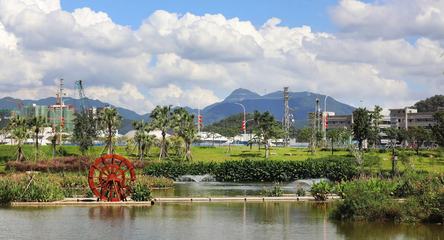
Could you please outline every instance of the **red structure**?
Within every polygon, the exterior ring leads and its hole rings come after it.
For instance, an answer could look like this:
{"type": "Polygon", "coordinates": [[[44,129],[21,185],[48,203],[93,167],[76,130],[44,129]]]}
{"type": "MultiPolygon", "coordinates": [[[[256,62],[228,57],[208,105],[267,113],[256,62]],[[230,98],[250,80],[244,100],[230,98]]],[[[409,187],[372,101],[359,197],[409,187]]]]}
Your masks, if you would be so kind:
{"type": "Polygon", "coordinates": [[[110,154],[97,158],[90,167],[88,179],[89,185],[91,190],[98,199],[104,201],[109,201],[113,202],[120,201],[125,201],[127,196],[131,193],[131,185],[136,179],[134,167],[129,160],[119,155],[113,154],[110,154]]]}

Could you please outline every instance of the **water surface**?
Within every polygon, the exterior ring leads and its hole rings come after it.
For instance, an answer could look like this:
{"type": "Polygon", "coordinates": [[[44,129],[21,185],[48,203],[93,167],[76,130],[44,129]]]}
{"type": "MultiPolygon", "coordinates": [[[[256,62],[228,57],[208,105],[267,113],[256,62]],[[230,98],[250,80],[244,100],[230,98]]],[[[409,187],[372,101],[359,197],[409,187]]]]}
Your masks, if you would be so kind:
{"type": "Polygon", "coordinates": [[[328,215],[329,205],[322,204],[295,202],[283,202],[277,203],[266,202],[262,203],[184,203],[178,204],[168,203],[158,204],[151,207],[98,207],[10,208],[0,208],[0,239],[7,239],[153,239],[192,239],[201,240],[212,239],[216,240],[223,239],[340,239],[444,239],[444,228],[440,225],[409,225],[354,223],[336,223],[329,220],[328,215]]]}

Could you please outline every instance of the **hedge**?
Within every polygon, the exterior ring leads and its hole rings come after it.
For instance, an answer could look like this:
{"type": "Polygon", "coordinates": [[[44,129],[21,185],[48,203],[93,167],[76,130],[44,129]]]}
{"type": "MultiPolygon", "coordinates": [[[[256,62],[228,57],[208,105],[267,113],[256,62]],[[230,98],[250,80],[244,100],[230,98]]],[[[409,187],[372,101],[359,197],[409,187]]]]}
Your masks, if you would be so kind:
{"type": "Polygon", "coordinates": [[[299,179],[316,178],[327,178],[333,181],[348,180],[358,175],[358,170],[354,161],[350,159],[342,159],[336,158],[334,159],[311,159],[304,161],[281,161],[259,160],[237,160],[220,162],[216,163],[212,162],[208,163],[203,162],[189,163],[181,163],[169,161],[152,163],[144,168],[144,175],[161,176],[171,178],[177,178],[183,175],[195,175],[210,174],[214,175],[217,181],[226,182],[286,182],[299,179]]]}

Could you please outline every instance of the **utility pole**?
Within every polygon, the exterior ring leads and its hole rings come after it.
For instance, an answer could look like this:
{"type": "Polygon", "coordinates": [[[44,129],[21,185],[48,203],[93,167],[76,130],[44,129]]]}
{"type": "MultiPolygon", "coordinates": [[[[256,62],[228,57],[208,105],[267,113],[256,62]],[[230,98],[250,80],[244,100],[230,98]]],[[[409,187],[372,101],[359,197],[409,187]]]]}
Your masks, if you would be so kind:
{"type": "Polygon", "coordinates": [[[319,105],[319,100],[317,97],[315,103],[315,108],[313,113],[312,116],[313,123],[312,124],[311,139],[311,143],[310,145],[312,154],[314,154],[317,143],[317,136],[319,129],[319,114],[320,110],[319,105]]]}
{"type": "Polygon", "coordinates": [[[285,136],[284,137],[284,146],[288,146],[289,142],[289,135],[291,122],[290,119],[289,98],[289,87],[284,87],[284,115],[283,124],[285,136]]]}
{"type": "Polygon", "coordinates": [[[59,142],[61,146],[62,144],[62,134],[64,126],[63,108],[64,107],[63,96],[65,95],[64,90],[64,81],[62,77],[60,80],[59,86],[59,90],[58,94],[59,98],[60,114],[59,132],[59,142]]]}

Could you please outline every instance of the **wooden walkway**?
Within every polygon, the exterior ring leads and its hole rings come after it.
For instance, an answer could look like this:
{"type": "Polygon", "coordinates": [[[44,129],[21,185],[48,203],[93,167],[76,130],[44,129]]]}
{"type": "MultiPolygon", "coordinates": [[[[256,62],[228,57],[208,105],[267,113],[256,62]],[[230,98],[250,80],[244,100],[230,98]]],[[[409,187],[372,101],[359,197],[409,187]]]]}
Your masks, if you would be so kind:
{"type": "MultiPolygon", "coordinates": [[[[168,198],[164,197],[160,198],[155,198],[150,201],[141,201],[139,202],[130,200],[123,202],[97,202],[95,198],[67,198],[61,201],[49,202],[15,202],[11,203],[11,206],[18,207],[25,207],[62,206],[135,206],[151,206],[157,203],[206,203],[229,202],[299,202],[314,202],[314,198],[310,196],[299,197],[295,196],[271,197],[250,196],[248,197],[176,197],[168,198]]],[[[329,201],[340,198],[337,196],[329,196],[329,201]]]]}

